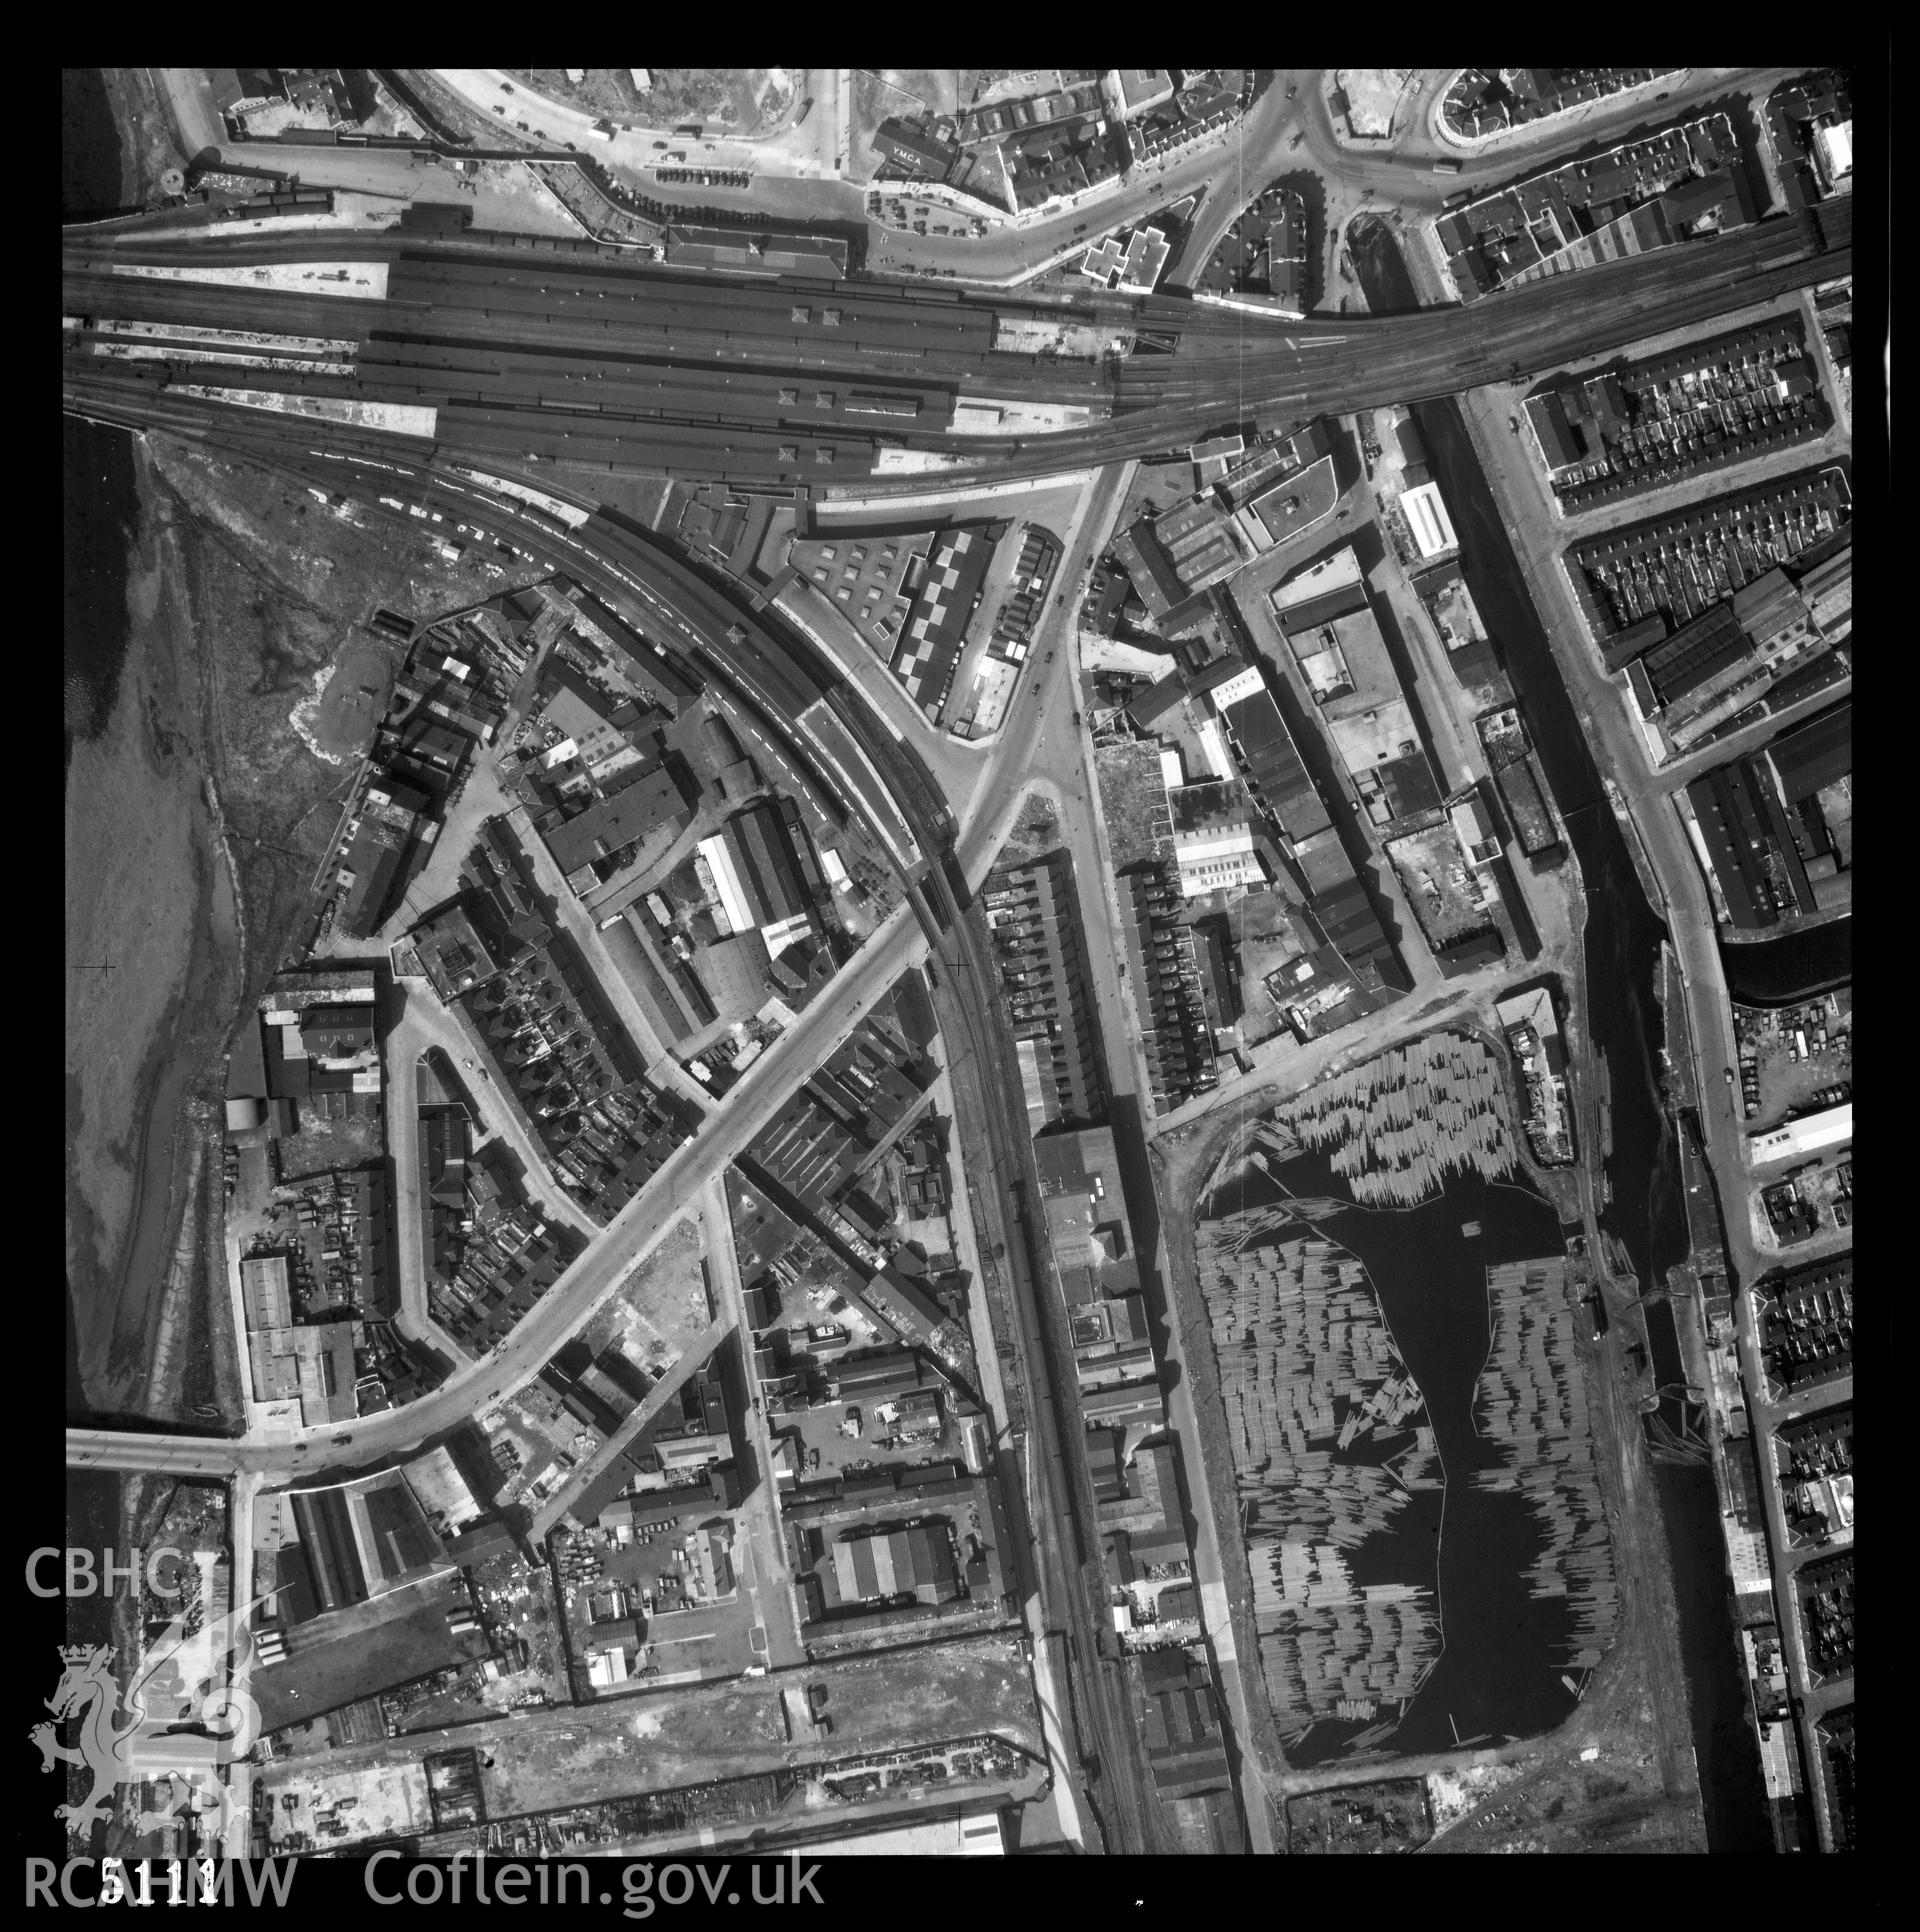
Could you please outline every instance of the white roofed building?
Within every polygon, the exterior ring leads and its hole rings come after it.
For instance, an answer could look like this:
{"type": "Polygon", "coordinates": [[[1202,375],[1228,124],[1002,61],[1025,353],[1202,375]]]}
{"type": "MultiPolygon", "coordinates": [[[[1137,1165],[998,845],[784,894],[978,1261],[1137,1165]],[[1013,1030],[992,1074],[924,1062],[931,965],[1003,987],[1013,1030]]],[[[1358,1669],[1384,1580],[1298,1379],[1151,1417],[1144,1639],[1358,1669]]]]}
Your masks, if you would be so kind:
{"type": "Polygon", "coordinates": [[[1429,482],[1404,492],[1399,500],[1415,545],[1424,561],[1431,561],[1458,548],[1458,540],[1437,484],[1429,482]]]}
{"type": "Polygon", "coordinates": [[[1105,237],[1088,249],[1082,261],[1081,272],[1110,291],[1142,295],[1152,293],[1169,258],[1170,244],[1158,228],[1145,227],[1135,230],[1123,246],[1118,236],[1105,237]]]}
{"type": "Polygon", "coordinates": [[[1757,1167],[1819,1152],[1851,1141],[1851,1102],[1847,1103],[1787,1124],[1773,1131],[1753,1137],[1750,1143],[1750,1164],[1757,1167]]]}
{"type": "Polygon", "coordinates": [[[1499,859],[1502,845],[1482,801],[1476,794],[1455,804],[1450,809],[1450,819],[1457,838],[1474,867],[1483,867],[1499,859]]]}
{"type": "Polygon", "coordinates": [[[1825,191],[1830,194],[1850,186],[1853,167],[1851,120],[1817,128],[1813,140],[1813,156],[1815,167],[1825,191]]]}
{"type": "Polygon", "coordinates": [[[1211,824],[1187,833],[1176,832],[1174,841],[1182,896],[1190,899],[1218,890],[1229,890],[1246,885],[1266,885],[1267,879],[1251,824],[1243,821],[1231,824],[1211,824]]]}
{"type": "Polygon", "coordinates": [[[1222,780],[1232,778],[1235,769],[1217,720],[1207,719],[1198,725],[1197,734],[1209,771],[1214,778],[1222,780]]]}
{"type": "Polygon", "coordinates": [[[731,932],[737,933],[751,930],[757,925],[727,842],[723,835],[717,834],[699,842],[696,852],[707,861],[721,910],[731,932]]]}
{"type": "Polygon", "coordinates": [[[1266,689],[1265,682],[1257,666],[1249,666],[1212,688],[1208,694],[1216,712],[1222,715],[1234,704],[1266,689]]]}
{"type": "Polygon", "coordinates": [[[1171,70],[1110,70],[1107,76],[1107,93],[1109,101],[1117,104],[1122,119],[1129,119],[1163,105],[1173,99],[1175,92],[1171,70]]]}

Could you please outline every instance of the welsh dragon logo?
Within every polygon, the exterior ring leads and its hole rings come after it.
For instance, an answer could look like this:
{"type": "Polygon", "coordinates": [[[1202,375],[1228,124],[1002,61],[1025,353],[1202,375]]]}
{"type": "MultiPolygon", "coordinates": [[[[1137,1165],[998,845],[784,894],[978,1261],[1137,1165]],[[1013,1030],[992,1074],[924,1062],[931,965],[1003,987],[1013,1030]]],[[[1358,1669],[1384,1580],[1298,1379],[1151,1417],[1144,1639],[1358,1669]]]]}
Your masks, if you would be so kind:
{"type": "Polygon", "coordinates": [[[111,1669],[115,1653],[111,1646],[62,1647],[63,1675],[46,1706],[54,1720],[40,1722],[29,1734],[42,1753],[44,1774],[64,1765],[83,1765],[91,1772],[92,1788],[82,1803],[60,1803],[55,1813],[78,1838],[107,1816],[114,1794],[121,1785],[148,1782],[165,1795],[160,1808],[139,1814],[139,1830],[152,1831],[185,1814],[197,1822],[201,1839],[225,1843],[231,1827],[247,1810],[232,1803],[222,1769],[245,1756],[261,1730],[259,1708],[243,1684],[251,1647],[246,1621],[263,1597],[190,1630],[194,1606],[190,1600],[146,1650],[124,1697],[111,1669]],[[78,1744],[60,1742],[62,1726],[78,1721],[78,1744]]]}

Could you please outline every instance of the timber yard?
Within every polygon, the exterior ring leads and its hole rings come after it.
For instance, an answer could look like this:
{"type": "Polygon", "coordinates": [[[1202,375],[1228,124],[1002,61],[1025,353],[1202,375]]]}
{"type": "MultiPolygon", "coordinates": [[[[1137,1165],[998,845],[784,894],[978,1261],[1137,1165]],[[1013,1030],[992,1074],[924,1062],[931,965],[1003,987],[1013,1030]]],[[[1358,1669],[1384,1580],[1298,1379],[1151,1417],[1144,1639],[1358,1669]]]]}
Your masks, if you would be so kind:
{"type": "Polygon", "coordinates": [[[68,70],[61,281],[67,520],[68,1520],[28,1567],[66,1551],[65,1674],[38,1730],[56,1842],[98,1860],[519,1860],[623,1858],[854,1855],[1843,1851],[1853,1848],[1851,746],[1854,309],[1851,70],[775,70],[68,70]],[[108,1763],[87,1728],[120,1697],[139,1735],[108,1763]]]}

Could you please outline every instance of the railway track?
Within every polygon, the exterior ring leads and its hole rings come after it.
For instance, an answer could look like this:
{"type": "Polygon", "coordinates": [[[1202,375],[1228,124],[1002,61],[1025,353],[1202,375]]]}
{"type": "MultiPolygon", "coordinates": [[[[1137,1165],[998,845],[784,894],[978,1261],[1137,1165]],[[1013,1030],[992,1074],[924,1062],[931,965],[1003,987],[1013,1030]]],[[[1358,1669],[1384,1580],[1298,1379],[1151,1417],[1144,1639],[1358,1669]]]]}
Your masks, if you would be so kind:
{"type": "MultiPolygon", "coordinates": [[[[612,258],[588,243],[547,258],[493,237],[327,237],[141,245],[117,250],[70,242],[62,265],[65,314],[347,339],[357,356],[352,376],[276,370],[273,386],[309,395],[434,407],[437,446],[454,455],[791,489],[870,479],[889,448],[973,456],[1010,479],[1175,450],[1219,427],[1280,425],[1377,404],[1415,402],[1547,369],[1851,271],[1851,204],[1835,203],[1705,242],[1686,244],[1454,308],[1383,317],[1264,323],[1168,298],[1034,302],[884,282],[710,277],[612,258]],[[369,259],[388,265],[384,302],[119,275],[102,263],[137,258],[229,264],[369,259]],[[1170,331],[1174,353],[1100,359],[995,350],[1002,322],[1170,331]],[[962,436],[951,425],[966,397],[1076,405],[1098,418],[1072,429],[962,436]]],[[[69,333],[63,369],[70,397],[134,408],[143,398],[172,425],[188,419],[160,401],[168,381],[108,374],[83,331],[69,333]]],[[[183,360],[181,382],[259,387],[257,364],[183,360]]],[[[876,488],[925,488],[924,474],[876,488]]]]}

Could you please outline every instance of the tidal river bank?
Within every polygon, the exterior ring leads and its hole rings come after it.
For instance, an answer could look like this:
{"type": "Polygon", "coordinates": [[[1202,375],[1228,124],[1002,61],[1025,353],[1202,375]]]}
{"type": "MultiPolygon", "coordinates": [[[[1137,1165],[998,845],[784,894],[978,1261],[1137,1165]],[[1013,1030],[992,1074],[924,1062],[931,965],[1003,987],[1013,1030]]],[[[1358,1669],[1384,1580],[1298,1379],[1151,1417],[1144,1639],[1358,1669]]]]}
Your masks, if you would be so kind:
{"type": "Polygon", "coordinates": [[[220,1097],[218,1052],[238,1001],[239,965],[232,883],[213,844],[206,803],[200,658],[170,532],[154,511],[143,453],[137,453],[143,502],[126,560],[122,657],[95,651],[113,692],[100,725],[71,741],[65,800],[67,1258],[70,1322],[69,1402],[85,1410],[165,1415],[208,1398],[204,1388],[152,1387],[163,1293],[182,1214],[208,1180],[195,1148],[220,1097]]]}
{"type": "MultiPolygon", "coordinates": [[[[235,1406],[234,1365],[208,1290],[220,1289],[219,1148],[223,1045],[239,1005],[243,978],[241,905],[210,821],[221,728],[212,652],[198,632],[188,553],[149,438],[70,418],[63,422],[66,1043],[67,1403],[70,1414],[211,1420],[235,1406]]],[[[150,168],[153,137],[134,109],[142,70],[63,72],[63,215],[80,220],[127,203],[150,168]]]]}

